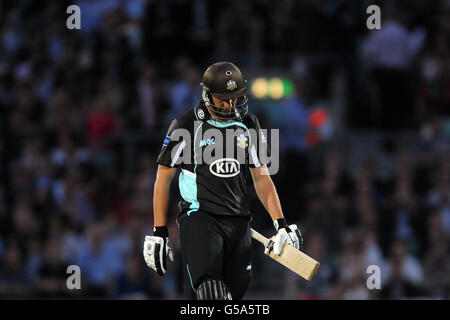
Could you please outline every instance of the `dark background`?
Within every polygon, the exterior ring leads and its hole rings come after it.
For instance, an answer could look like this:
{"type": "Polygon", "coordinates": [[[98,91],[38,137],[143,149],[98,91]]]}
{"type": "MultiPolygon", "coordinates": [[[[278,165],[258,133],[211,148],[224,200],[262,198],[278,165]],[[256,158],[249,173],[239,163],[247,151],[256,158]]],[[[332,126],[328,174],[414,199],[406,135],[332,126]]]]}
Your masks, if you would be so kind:
{"type": "MultiPolygon", "coordinates": [[[[295,94],[282,99],[258,99],[250,94],[250,111],[257,115],[263,127],[280,130],[280,171],[273,176],[288,223],[297,223],[304,234],[306,252],[322,263],[317,276],[309,283],[263,255],[263,247],[255,242],[252,282],[247,299],[401,299],[408,298],[449,299],[450,280],[449,236],[450,232],[450,3],[446,1],[255,0],[245,1],[129,0],[40,1],[20,0],[0,3],[0,158],[0,297],[4,299],[30,298],[182,299],[178,227],[174,221],[180,196],[175,182],[171,196],[170,232],[177,259],[163,279],[147,267],[142,256],[143,237],[153,231],[152,193],[156,170],[155,161],[170,121],[199,100],[202,73],[213,62],[227,60],[239,66],[250,83],[257,77],[284,77],[294,84],[295,94]],[[66,287],[66,268],[73,263],[81,267],[82,289],[69,291],[66,287]],[[66,8],[73,3],[81,7],[81,30],[68,30],[66,8]],[[368,30],[366,8],[374,3],[381,8],[381,30],[368,30]],[[381,267],[381,290],[368,290],[366,285],[368,265],[381,267]]],[[[254,228],[267,235],[275,233],[269,217],[252,191],[254,228]]]]}

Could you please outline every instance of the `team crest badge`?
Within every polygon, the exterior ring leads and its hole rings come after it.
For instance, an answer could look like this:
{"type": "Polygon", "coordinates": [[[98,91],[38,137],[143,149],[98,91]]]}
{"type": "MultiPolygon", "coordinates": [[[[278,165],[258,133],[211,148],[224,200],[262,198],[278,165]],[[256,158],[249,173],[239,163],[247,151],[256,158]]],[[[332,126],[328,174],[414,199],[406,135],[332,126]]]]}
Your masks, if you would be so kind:
{"type": "Polygon", "coordinates": [[[237,136],[237,141],[238,141],[237,145],[242,148],[244,148],[248,146],[247,139],[248,141],[247,136],[246,138],[244,134],[241,134],[238,138],[237,136]]]}
{"type": "Polygon", "coordinates": [[[227,90],[233,90],[237,88],[236,82],[233,80],[229,80],[227,83],[227,90]]]}

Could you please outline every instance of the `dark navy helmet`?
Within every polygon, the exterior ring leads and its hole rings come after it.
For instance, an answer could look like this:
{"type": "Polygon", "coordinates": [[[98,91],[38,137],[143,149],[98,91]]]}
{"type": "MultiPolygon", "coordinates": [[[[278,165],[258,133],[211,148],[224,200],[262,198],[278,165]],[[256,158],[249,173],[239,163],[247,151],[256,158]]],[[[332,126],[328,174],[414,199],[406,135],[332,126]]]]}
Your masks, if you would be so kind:
{"type": "Polygon", "coordinates": [[[204,104],[212,110],[213,115],[220,121],[241,120],[248,114],[248,92],[246,82],[239,68],[230,62],[217,62],[208,67],[204,74],[202,84],[202,97],[204,104]],[[221,100],[228,101],[230,102],[231,107],[216,106],[213,102],[211,95],[221,100]]]}

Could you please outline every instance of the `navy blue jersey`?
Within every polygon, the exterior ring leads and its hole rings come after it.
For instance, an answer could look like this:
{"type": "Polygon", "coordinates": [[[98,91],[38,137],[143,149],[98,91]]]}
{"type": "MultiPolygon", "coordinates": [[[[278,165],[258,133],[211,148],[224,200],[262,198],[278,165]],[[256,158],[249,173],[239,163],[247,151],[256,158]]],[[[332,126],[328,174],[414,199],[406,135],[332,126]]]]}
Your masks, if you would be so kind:
{"type": "Polygon", "coordinates": [[[221,215],[229,215],[249,216],[248,184],[252,179],[248,168],[260,167],[267,157],[260,156],[260,152],[268,153],[267,142],[256,116],[250,113],[241,121],[218,122],[211,119],[210,115],[203,103],[199,102],[195,107],[190,109],[172,121],[156,163],[169,167],[179,167],[181,171],[179,177],[179,189],[183,200],[180,204],[181,212],[185,212],[189,215],[201,209],[212,214],[221,215]]]}

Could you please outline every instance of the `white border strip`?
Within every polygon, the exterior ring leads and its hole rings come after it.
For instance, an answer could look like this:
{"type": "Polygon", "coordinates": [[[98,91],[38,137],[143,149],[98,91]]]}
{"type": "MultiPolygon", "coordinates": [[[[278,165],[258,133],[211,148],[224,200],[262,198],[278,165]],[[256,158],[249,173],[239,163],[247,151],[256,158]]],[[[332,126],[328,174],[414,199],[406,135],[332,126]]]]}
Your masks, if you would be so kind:
{"type": "Polygon", "coordinates": [[[178,148],[171,163],[171,167],[173,167],[179,158],[181,153],[184,148],[186,144],[186,142],[184,139],[178,148]]]}
{"type": "Polygon", "coordinates": [[[251,152],[250,152],[252,157],[253,163],[255,166],[256,167],[260,167],[261,165],[261,164],[257,156],[255,145],[252,145],[251,148],[251,152]]]}

